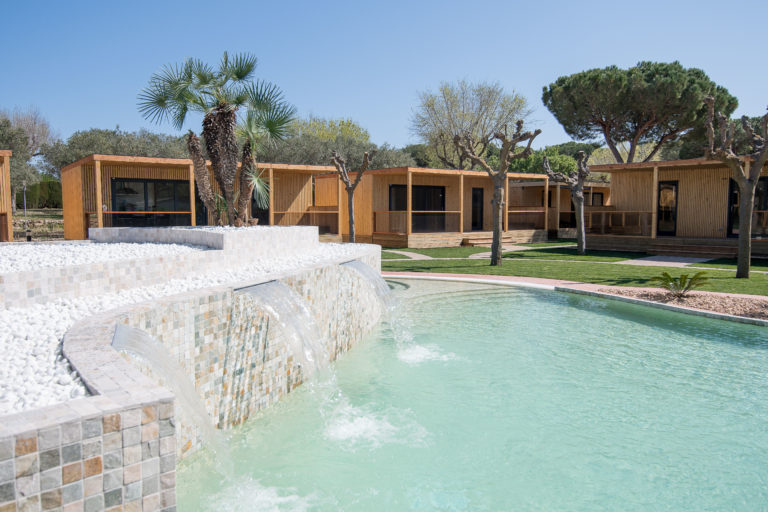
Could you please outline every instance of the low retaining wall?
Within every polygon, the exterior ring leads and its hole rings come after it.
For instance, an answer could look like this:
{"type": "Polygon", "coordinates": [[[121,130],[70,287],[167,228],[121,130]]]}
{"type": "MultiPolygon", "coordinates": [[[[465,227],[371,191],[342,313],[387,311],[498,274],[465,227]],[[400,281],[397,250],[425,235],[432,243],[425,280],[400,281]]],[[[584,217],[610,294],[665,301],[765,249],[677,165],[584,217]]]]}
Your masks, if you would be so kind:
{"type": "Polygon", "coordinates": [[[123,289],[144,286],[176,278],[219,270],[238,268],[260,259],[281,258],[288,254],[315,249],[319,246],[318,227],[312,226],[286,228],[265,226],[254,229],[232,230],[217,230],[185,228],[103,228],[90,230],[91,243],[127,242],[132,243],[171,243],[197,245],[209,249],[187,254],[149,258],[121,260],[41,269],[0,275],[0,303],[10,307],[26,307],[59,299],[67,299],[113,293],[123,289]]]}
{"type": "MultiPolygon", "coordinates": [[[[286,333],[266,312],[256,309],[239,289],[260,284],[250,282],[195,291],[93,316],[73,326],[64,337],[63,353],[94,395],[38,409],[0,417],[0,512],[15,510],[175,510],[175,462],[201,445],[199,431],[176,406],[173,395],[159,384],[163,380],[144,364],[114,350],[112,344],[119,323],[143,330],[160,341],[193,382],[213,423],[225,428],[239,423],[275,401],[301,383],[301,373],[286,343],[286,333]]],[[[341,261],[328,261],[283,275],[265,277],[263,281],[278,279],[305,299],[328,344],[329,359],[333,359],[356,344],[376,324],[382,311],[373,286],[341,261]]],[[[378,270],[380,266],[380,247],[360,246],[356,258],[378,270]]],[[[163,263],[168,269],[176,263],[176,258],[163,263]]],[[[222,253],[228,253],[225,236],[222,253]]]]}

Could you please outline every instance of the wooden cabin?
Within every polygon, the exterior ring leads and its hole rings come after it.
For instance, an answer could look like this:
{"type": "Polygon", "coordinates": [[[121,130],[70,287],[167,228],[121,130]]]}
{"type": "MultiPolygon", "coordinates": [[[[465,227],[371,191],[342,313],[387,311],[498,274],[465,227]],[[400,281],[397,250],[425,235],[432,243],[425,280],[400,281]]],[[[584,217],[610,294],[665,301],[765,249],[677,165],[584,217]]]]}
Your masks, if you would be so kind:
{"type": "MultiPolygon", "coordinates": [[[[185,226],[208,225],[213,221],[196,193],[193,165],[190,159],[151,158],[93,154],[67,166],[61,172],[63,199],[65,238],[69,240],[87,239],[89,227],[114,227],[185,226]]],[[[252,200],[250,216],[263,224],[280,225],[317,225],[324,240],[342,240],[339,232],[338,181],[333,167],[278,164],[258,164],[271,188],[269,208],[261,211],[252,200]],[[316,197],[315,178],[327,176],[334,172],[330,183],[326,177],[322,183],[336,193],[326,193],[324,188],[316,197]]],[[[212,178],[213,193],[220,193],[218,185],[212,178]]]]}
{"type": "MultiPolygon", "coordinates": [[[[591,166],[591,171],[611,174],[610,205],[599,210],[588,211],[585,220],[588,236],[588,247],[595,249],[636,250],[656,254],[700,255],[713,256],[735,256],[738,232],[738,188],[732,179],[730,169],[721,162],[702,159],[591,166]]],[[[768,170],[764,169],[757,188],[752,224],[753,256],[768,256],[768,170]]]]}
{"type": "Polygon", "coordinates": [[[11,194],[10,171],[10,159],[12,155],[12,150],[0,150],[0,242],[4,242],[13,241],[13,226],[12,221],[13,201],[14,199],[11,194]]]}
{"type": "MultiPolygon", "coordinates": [[[[548,221],[547,228],[549,236],[559,238],[576,238],[576,220],[574,208],[570,195],[570,187],[566,184],[551,182],[545,194],[546,183],[540,180],[521,180],[510,183],[510,204],[514,204],[544,206],[545,196],[548,210],[548,221]]],[[[610,205],[611,195],[610,183],[606,182],[597,181],[584,183],[585,211],[599,211],[610,205]]]]}
{"type": "MultiPolygon", "coordinates": [[[[379,244],[386,247],[428,248],[490,243],[492,236],[492,209],[493,187],[490,177],[484,171],[452,170],[404,167],[367,171],[355,194],[355,216],[357,241],[379,244]]],[[[503,238],[506,243],[546,241],[547,209],[539,202],[525,203],[508,200],[505,205],[503,238]]],[[[548,186],[547,175],[510,173],[507,182],[507,198],[513,182],[536,179],[548,186]]],[[[346,203],[346,191],[342,189],[341,211],[341,234],[348,237],[348,215],[346,203]]]]}

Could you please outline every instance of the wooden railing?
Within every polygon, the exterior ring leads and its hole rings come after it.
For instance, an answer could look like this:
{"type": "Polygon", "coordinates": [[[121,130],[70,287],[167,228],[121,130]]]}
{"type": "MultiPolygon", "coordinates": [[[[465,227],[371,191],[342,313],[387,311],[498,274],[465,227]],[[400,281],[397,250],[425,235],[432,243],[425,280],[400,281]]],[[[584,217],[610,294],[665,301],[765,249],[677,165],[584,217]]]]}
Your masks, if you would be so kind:
{"type": "Polygon", "coordinates": [[[624,211],[610,210],[594,211],[585,211],[585,229],[588,233],[597,234],[623,235],[632,236],[651,236],[652,232],[651,228],[652,224],[652,212],[646,211],[624,211]]]}
{"type": "MultiPolygon", "coordinates": [[[[411,212],[411,224],[413,233],[426,232],[460,232],[460,211],[426,210],[415,210],[411,212]]],[[[374,232],[379,233],[405,234],[407,230],[407,217],[408,213],[405,211],[374,211],[374,232]]]]}
{"type": "Polygon", "coordinates": [[[507,226],[508,230],[523,229],[545,229],[546,207],[524,206],[508,206],[508,221],[507,226]]]}
{"type": "Polygon", "coordinates": [[[317,226],[319,234],[339,234],[339,215],[336,209],[327,211],[319,210],[297,211],[274,211],[274,225],[283,226],[317,226]]]}

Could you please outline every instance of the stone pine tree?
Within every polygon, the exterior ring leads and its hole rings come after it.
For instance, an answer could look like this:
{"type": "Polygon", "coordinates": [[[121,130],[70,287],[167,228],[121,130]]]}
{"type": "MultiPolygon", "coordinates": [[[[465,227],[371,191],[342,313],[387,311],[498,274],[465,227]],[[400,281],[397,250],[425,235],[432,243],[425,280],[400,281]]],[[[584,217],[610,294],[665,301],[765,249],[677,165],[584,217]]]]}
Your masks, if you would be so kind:
{"type": "Polygon", "coordinates": [[[715,99],[709,95],[704,101],[708,110],[707,125],[708,157],[714,157],[727,165],[739,190],[739,218],[737,278],[749,278],[751,250],[752,220],[756,189],[762,171],[768,159],[768,112],[761,118],[759,133],[754,130],[747,116],[741,118],[742,127],[751,141],[751,151],[744,155],[737,155],[733,149],[737,123],[731,121],[719,111],[715,115],[715,99]],[[717,117],[717,131],[715,127],[715,117],[717,117]]]}
{"type": "Polygon", "coordinates": [[[585,209],[584,184],[590,173],[587,163],[588,157],[584,151],[579,151],[576,156],[577,164],[577,172],[570,174],[553,171],[546,155],[543,160],[543,168],[550,179],[556,182],[564,183],[569,186],[571,193],[571,199],[575,208],[577,243],[577,251],[579,255],[584,255],[586,251],[585,236],[585,225],[584,218],[585,209]]]}
{"type": "Polygon", "coordinates": [[[477,166],[486,171],[493,183],[493,238],[491,250],[491,266],[502,265],[502,235],[507,175],[511,162],[517,159],[528,158],[532,153],[531,145],[536,136],[540,134],[542,130],[528,131],[523,131],[523,120],[517,120],[515,132],[509,135],[505,125],[502,130],[480,135],[486,140],[479,141],[469,132],[455,134],[453,139],[457,152],[477,166]],[[485,147],[493,140],[499,141],[500,145],[498,168],[494,169],[487,163],[483,155],[475,153],[477,146],[485,147]],[[526,142],[526,147],[520,151],[516,151],[517,145],[526,142]]]}
{"type": "Polygon", "coordinates": [[[335,151],[333,151],[331,161],[335,167],[337,172],[345,187],[347,193],[349,228],[349,241],[354,244],[356,240],[355,226],[354,203],[354,194],[357,187],[360,183],[364,174],[370,167],[371,162],[375,152],[365,152],[363,156],[363,163],[353,179],[350,175],[345,159],[335,151]]]}

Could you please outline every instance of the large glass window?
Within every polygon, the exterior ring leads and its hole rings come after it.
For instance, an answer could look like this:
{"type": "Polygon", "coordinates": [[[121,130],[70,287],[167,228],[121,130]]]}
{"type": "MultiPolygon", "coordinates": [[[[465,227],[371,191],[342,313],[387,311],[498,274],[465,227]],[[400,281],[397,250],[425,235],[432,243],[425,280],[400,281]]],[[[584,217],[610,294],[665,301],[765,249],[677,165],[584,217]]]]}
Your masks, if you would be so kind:
{"type": "Polygon", "coordinates": [[[112,211],[117,213],[107,214],[109,224],[116,227],[125,226],[163,226],[186,225],[190,224],[189,214],[172,212],[190,212],[189,182],[182,180],[156,180],[142,179],[112,178],[111,182],[112,200],[112,211]]]}

